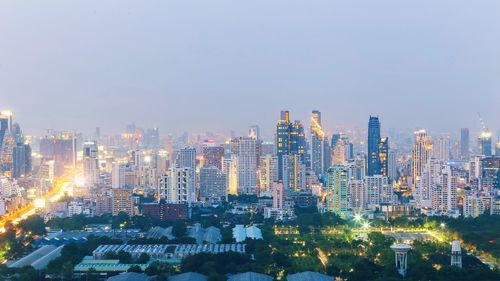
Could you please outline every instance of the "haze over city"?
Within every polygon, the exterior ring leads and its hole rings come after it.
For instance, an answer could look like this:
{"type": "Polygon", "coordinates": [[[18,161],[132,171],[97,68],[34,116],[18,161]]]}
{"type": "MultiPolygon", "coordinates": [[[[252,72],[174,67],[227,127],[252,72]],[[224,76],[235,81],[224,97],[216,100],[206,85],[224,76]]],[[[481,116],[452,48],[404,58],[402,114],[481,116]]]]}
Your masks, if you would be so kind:
{"type": "Polygon", "coordinates": [[[265,136],[272,137],[273,127],[268,125],[277,120],[279,110],[290,109],[294,119],[307,120],[312,109],[322,110],[325,129],[332,132],[337,128],[365,127],[367,114],[380,115],[386,128],[424,128],[439,132],[456,132],[463,126],[479,132],[477,112],[481,112],[490,129],[496,133],[500,125],[500,79],[500,22],[498,1],[481,1],[472,6],[469,1],[316,1],[307,4],[300,1],[60,1],[5,1],[0,4],[0,98],[3,107],[14,111],[27,132],[40,133],[50,128],[77,129],[89,133],[97,126],[110,133],[119,133],[128,123],[160,128],[162,133],[178,133],[210,130],[227,132],[231,129],[243,132],[249,124],[259,124],[265,136]]]}

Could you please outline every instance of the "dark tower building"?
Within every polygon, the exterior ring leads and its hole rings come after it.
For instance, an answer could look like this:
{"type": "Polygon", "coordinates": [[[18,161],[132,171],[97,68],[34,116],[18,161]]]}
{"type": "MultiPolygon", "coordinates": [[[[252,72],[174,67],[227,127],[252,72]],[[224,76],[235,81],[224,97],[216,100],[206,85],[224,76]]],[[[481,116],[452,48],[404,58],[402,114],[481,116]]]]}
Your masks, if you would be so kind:
{"type": "Polygon", "coordinates": [[[380,148],[381,135],[380,134],[380,125],[379,118],[370,116],[368,127],[368,143],[367,141],[368,148],[367,171],[367,175],[370,176],[381,174],[380,148]]]}

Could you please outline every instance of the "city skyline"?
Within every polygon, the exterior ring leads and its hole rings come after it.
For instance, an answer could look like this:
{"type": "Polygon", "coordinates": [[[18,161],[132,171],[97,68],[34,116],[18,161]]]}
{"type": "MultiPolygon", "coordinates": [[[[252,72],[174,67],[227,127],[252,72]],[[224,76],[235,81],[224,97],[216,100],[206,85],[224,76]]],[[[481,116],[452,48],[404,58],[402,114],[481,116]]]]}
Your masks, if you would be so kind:
{"type": "Polygon", "coordinates": [[[277,120],[276,112],[287,109],[307,125],[310,110],[323,111],[322,122],[326,131],[335,132],[336,128],[365,128],[366,115],[377,115],[384,119],[384,128],[425,128],[430,131],[453,132],[467,126],[472,132],[480,130],[477,113],[481,113],[491,131],[496,134],[499,128],[500,113],[491,106],[500,103],[500,84],[495,78],[500,73],[498,52],[500,24],[495,12],[500,6],[499,2],[491,1],[470,7],[461,1],[416,4],[391,1],[364,3],[321,2],[303,9],[302,5],[291,3],[282,11],[283,2],[265,3],[265,9],[258,5],[219,1],[207,3],[156,2],[154,6],[129,2],[119,6],[114,3],[31,3],[36,9],[29,10],[29,17],[12,11],[24,8],[26,4],[17,2],[2,3],[0,7],[0,37],[7,39],[0,46],[0,95],[2,106],[15,112],[27,132],[41,134],[47,129],[73,129],[90,132],[97,126],[112,133],[120,133],[126,124],[134,122],[143,127],[159,127],[164,132],[184,132],[245,130],[247,125],[260,124],[264,135],[270,136],[274,127],[265,125],[277,120]],[[65,14],[57,14],[59,8],[64,8],[65,14]],[[199,5],[205,9],[195,9],[199,5]]]}

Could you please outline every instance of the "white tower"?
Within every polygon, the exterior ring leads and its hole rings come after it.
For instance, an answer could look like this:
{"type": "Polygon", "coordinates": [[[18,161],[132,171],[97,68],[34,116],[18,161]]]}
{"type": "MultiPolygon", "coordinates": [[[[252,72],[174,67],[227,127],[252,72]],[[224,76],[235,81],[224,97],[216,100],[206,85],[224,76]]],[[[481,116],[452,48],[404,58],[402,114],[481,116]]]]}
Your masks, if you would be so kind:
{"type": "Polygon", "coordinates": [[[460,241],[456,240],[455,239],[452,243],[451,256],[451,266],[456,266],[461,268],[462,266],[462,261],[461,248],[460,241]]]}
{"type": "Polygon", "coordinates": [[[404,277],[406,275],[407,265],[407,253],[411,250],[411,246],[406,244],[400,243],[399,244],[395,244],[391,246],[391,248],[395,253],[395,262],[396,268],[400,274],[404,277]]]}

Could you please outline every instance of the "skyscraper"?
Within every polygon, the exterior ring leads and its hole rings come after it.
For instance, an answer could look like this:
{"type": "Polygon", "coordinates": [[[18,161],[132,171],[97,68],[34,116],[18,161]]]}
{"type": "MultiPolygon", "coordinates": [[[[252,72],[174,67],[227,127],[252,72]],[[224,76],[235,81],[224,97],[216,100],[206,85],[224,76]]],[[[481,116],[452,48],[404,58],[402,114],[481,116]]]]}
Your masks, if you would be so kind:
{"type": "Polygon", "coordinates": [[[305,163],[306,141],[303,125],[298,121],[290,122],[289,113],[288,111],[281,111],[281,117],[277,124],[276,138],[276,142],[278,161],[278,166],[279,180],[283,180],[283,155],[289,155],[298,154],[303,164],[305,163]]]}
{"type": "Polygon", "coordinates": [[[481,132],[481,133],[478,139],[478,146],[479,154],[482,155],[489,157],[487,156],[492,156],[492,135],[490,131],[486,129],[481,132]]]}
{"type": "Polygon", "coordinates": [[[414,133],[415,139],[412,154],[412,172],[413,186],[415,189],[418,179],[419,181],[421,177],[427,163],[432,154],[432,137],[428,136],[425,130],[419,130],[414,133]]]}
{"type": "Polygon", "coordinates": [[[384,176],[388,176],[389,170],[389,142],[388,137],[387,137],[380,139],[379,148],[379,152],[380,170],[380,174],[384,176]]]}
{"type": "Polygon", "coordinates": [[[32,167],[31,154],[31,149],[30,145],[22,143],[18,143],[18,144],[14,146],[13,152],[13,156],[12,177],[17,178],[25,176],[30,176],[32,167]]]}
{"type": "Polygon", "coordinates": [[[347,171],[344,165],[335,165],[328,169],[327,174],[327,194],[326,198],[327,202],[327,210],[333,212],[339,216],[344,219],[349,219],[348,202],[348,184],[347,171]]]}
{"type": "Polygon", "coordinates": [[[160,183],[158,189],[158,193],[159,199],[165,199],[167,203],[184,204],[191,204],[196,202],[196,190],[193,173],[194,175],[194,171],[190,168],[170,168],[168,173],[160,178],[160,183]]]}
{"type": "Polygon", "coordinates": [[[440,160],[445,162],[449,160],[450,158],[450,141],[449,137],[440,137],[434,146],[434,150],[433,153],[434,157],[440,160]]]}
{"type": "Polygon", "coordinates": [[[325,153],[324,144],[325,134],[322,129],[321,120],[321,114],[318,110],[313,110],[311,118],[311,125],[310,129],[311,133],[311,168],[314,173],[319,177],[321,177],[325,170],[325,162],[324,151],[325,153]]]}
{"type": "Polygon", "coordinates": [[[222,169],[222,159],[224,156],[224,147],[217,145],[214,143],[204,143],[202,148],[203,158],[203,166],[206,167],[214,166],[218,168],[218,169],[222,169]]]}
{"type": "Polygon", "coordinates": [[[368,166],[367,175],[370,176],[381,174],[381,170],[380,153],[379,154],[381,136],[380,131],[380,123],[378,117],[370,116],[368,127],[368,143],[367,141],[368,149],[368,166]]]}
{"type": "Polygon", "coordinates": [[[200,169],[200,198],[207,200],[215,200],[217,201],[226,199],[226,194],[227,190],[226,185],[226,175],[215,166],[208,166],[200,169]]]}
{"type": "Polygon", "coordinates": [[[257,169],[256,146],[256,139],[248,137],[244,137],[239,139],[238,146],[238,194],[256,194],[257,188],[257,169]]]}
{"type": "Polygon", "coordinates": [[[469,143],[470,139],[469,134],[469,129],[467,128],[463,128],[461,129],[460,138],[460,157],[463,161],[464,160],[468,161],[470,156],[469,153],[469,143]]]}
{"type": "Polygon", "coordinates": [[[302,162],[298,154],[292,154],[290,155],[283,155],[283,180],[282,180],[285,191],[289,193],[292,192],[299,192],[305,190],[305,178],[306,180],[305,171],[305,166],[302,162]]]}
{"type": "Polygon", "coordinates": [[[99,182],[100,173],[98,159],[98,147],[96,141],[88,141],[83,144],[83,172],[86,186],[91,187],[99,182]]]}

